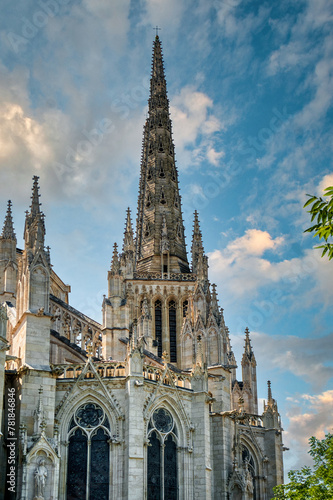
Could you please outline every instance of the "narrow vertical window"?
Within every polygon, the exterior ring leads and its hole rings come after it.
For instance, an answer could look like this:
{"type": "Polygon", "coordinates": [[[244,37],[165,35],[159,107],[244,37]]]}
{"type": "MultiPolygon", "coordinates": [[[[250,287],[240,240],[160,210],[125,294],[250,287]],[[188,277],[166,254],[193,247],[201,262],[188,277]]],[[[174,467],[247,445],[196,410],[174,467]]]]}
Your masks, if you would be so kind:
{"type": "Polygon", "coordinates": [[[177,362],[177,342],[176,319],[176,304],[173,300],[169,302],[169,328],[170,350],[170,361],[173,362],[177,362]]]}
{"type": "Polygon", "coordinates": [[[161,357],[162,355],[162,304],[160,300],[155,301],[155,340],[157,341],[158,345],[158,356],[161,357]]]}
{"type": "Polygon", "coordinates": [[[187,315],[188,309],[188,300],[185,300],[183,303],[183,317],[184,319],[187,315]]]}
{"type": "Polygon", "coordinates": [[[159,500],[161,497],[161,461],[160,442],[157,436],[157,432],[152,432],[149,439],[150,443],[150,447],[148,449],[148,476],[147,481],[148,485],[148,500],[159,500]]]}
{"type": "Polygon", "coordinates": [[[177,448],[178,436],[176,427],[171,413],[166,408],[158,408],[153,414],[149,422],[148,431],[149,445],[147,449],[147,500],[177,500],[178,496],[178,477],[177,448]]]}

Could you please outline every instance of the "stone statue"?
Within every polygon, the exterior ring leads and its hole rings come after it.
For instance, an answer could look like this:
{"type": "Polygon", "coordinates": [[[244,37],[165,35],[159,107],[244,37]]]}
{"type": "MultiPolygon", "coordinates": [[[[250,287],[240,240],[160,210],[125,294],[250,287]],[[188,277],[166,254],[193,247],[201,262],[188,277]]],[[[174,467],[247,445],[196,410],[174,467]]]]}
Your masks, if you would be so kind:
{"type": "Polygon", "coordinates": [[[45,465],[45,460],[41,460],[35,471],[34,475],[35,477],[35,495],[34,500],[44,500],[45,487],[46,483],[47,475],[47,469],[45,465]]]}

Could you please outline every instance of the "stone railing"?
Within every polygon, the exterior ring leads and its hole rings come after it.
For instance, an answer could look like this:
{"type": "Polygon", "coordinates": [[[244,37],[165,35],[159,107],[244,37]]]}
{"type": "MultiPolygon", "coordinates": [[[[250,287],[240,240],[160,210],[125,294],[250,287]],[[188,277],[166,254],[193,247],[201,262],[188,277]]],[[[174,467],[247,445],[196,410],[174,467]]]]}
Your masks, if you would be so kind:
{"type": "MultiPolygon", "coordinates": [[[[189,376],[184,374],[180,374],[173,372],[169,371],[164,377],[162,381],[163,385],[172,386],[177,386],[177,387],[191,390],[191,380],[189,376]]],[[[163,371],[159,368],[149,365],[144,365],[143,370],[144,379],[155,382],[160,382],[163,376],[163,371]]]]}
{"type": "MultiPolygon", "coordinates": [[[[106,362],[94,362],[94,367],[101,378],[109,378],[124,377],[126,370],[126,362],[116,362],[108,361],[106,362]]],[[[53,371],[56,375],[58,379],[77,379],[81,375],[85,365],[84,363],[75,364],[61,364],[53,365],[53,371]]],[[[92,379],[96,378],[95,373],[89,369],[83,378],[88,379],[92,379]]]]}
{"type": "MultiPolygon", "coordinates": [[[[170,387],[175,386],[184,389],[191,390],[191,380],[190,376],[182,373],[176,373],[169,370],[166,375],[164,370],[154,366],[144,364],[143,369],[143,376],[145,380],[157,383],[160,382],[164,385],[170,387]]],[[[92,363],[99,376],[104,379],[118,378],[126,376],[126,362],[112,361],[98,361],[92,363]]],[[[76,363],[74,364],[60,364],[52,365],[53,372],[58,379],[77,379],[82,373],[86,365],[85,363],[76,363]]],[[[86,379],[95,379],[96,375],[93,371],[88,369],[84,377],[86,379]]]]}
{"type": "Polygon", "coordinates": [[[70,342],[74,343],[86,351],[89,344],[93,346],[93,355],[100,358],[101,352],[102,338],[101,325],[95,321],[81,313],[58,298],[50,294],[50,311],[52,315],[52,329],[68,339],[70,342]]]}
{"type": "Polygon", "coordinates": [[[140,280],[160,280],[179,281],[183,281],[194,282],[197,278],[196,274],[190,273],[163,273],[151,272],[147,272],[141,271],[143,272],[133,272],[133,279],[140,280]]]}

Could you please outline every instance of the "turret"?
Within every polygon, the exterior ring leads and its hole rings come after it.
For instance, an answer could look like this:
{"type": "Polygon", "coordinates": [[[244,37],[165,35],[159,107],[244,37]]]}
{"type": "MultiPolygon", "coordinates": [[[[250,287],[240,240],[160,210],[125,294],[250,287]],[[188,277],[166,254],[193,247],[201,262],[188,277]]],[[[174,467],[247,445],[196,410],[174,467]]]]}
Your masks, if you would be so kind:
{"type": "Polygon", "coordinates": [[[19,275],[17,301],[18,318],[20,318],[25,311],[29,311],[35,313],[42,310],[44,313],[48,313],[49,309],[50,274],[51,270],[49,248],[45,249],[44,245],[45,235],[45,217],[40,208],[39,195],[38,177],[34,175],[30,210],[26,214],[24,234],[24,239],[25,245],[19,275]]]}
{"type": "Polygon", "coordinates": [[[278,429],[281,427],[280,420],[280,416],[278,410],[277,404],[275,400],[272,396],[271,383],[270,381],[267,382],[268,388],[268,394],[267,405],[264,400],[264,411],[262,417],[265,428],[273,428],[278,429]]]}
{"type": "Polygon", "coordinates": [[[0,292],[1,302],[8,301],[15,302],[16,295],[17,275],[16,242],[17,243],[16,237],[13,224],[11,206],[13,205],[9,199],[7,207],[7,211],[1,236],[0,237],[0,292]]]}
{"type": "Polygon", "coordinates": [[[51,269],[49,248],[44,248],[45,232],[44,216],[39,199],[38,177],[34,175],[30,210],[26,214],[24,237],[24,249],[19,268],[17,291],[17,329],[21,332],[16,334],[17,341],[13,346],[13,354],[19,357],[22,363],[38,369],[49,369],[50,331],[49,299],[50,287],[50,277],[51,269]]]}
{"type": "Polygon", "coordinates": [[[258,412],[257,387],[256,365],[257,365],[254,354],[252,349],[251,342],[249,334],[249,330],[247,327],[245,330],[245,342],[244,351],[241,364],[242,366],[243,394],[245,405],[245,410],[250,413],[257,414],[258,412]]]}

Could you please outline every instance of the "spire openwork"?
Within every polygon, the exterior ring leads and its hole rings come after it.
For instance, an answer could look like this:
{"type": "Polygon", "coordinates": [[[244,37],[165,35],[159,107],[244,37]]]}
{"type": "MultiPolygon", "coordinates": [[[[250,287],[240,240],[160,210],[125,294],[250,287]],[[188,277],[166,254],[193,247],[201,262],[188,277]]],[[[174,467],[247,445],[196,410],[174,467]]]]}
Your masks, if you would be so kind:
{"type": "Polygon", "coordinates": [[[187,257],[178,181],[178,174],[175,161],[174,147],[172,137],[172,126],[170,118],[163,59],[160,39],[157,35],[154,40],[150,89],[150,94],[148,102],[148,116],[144,127],[139,190],[136,238],[136,271],[145,271],[162,272],[188,273],[189,269],[187,257]],[[166,234],[168,239],[167,245],[165,240],[166,234]]]}

